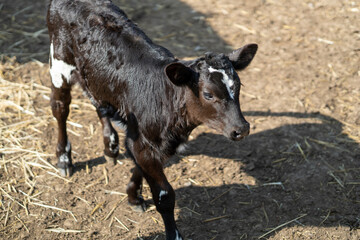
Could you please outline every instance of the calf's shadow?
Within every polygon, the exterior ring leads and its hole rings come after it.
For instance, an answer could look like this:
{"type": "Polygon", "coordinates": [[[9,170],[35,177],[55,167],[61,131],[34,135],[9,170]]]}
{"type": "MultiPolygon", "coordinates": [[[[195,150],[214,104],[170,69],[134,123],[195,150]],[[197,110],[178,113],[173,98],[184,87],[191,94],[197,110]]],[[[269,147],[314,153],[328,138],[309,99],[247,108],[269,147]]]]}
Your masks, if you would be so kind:
{"type": "MultiPolygon", "coordinates": [[[[240,162],[237,173],[254,178],[254,185],[242,183],[241,178],[237,183],[223,184],[219,186],[202,186],[194,185],[175,189],[177,198],[177,205],[180,211],[177,223],[186,238],[193,239],[256,239],[277,226],[292,220],[286,227],[304,226],[323,227],[323,228],[344,226],[349,229],[349,237],[352,230],[360,227],[360,187],[359,183],[360,169],[360,157],[359,144],[342,133],[344,127],[342,123],[331,117],[316,113],[282,112],[278,113],[266,112],[244,112],[245,115],[254,117],[289,118],[313,120],[297,124],[288,124],[272,129],[252,134],[243,141],[239,142],[231,142],[221,135],[205,133],[190,141],[185,156],[206,155],[215,158],[225,158],[229,161],[240,162]],[[202,148],[198,146],[207,146],[202,148]]],[[[164,233],[156,233],[142,239],[162,239],[164,233]]],[[[169,165],[175,164],[182,159],[178,158],[170,161],[169,165]]],[[[263,237],[266,238],[274,235],[275,231],[263,237]]],[[[222,166],[215,171],[223,171],[222,166]]]]}

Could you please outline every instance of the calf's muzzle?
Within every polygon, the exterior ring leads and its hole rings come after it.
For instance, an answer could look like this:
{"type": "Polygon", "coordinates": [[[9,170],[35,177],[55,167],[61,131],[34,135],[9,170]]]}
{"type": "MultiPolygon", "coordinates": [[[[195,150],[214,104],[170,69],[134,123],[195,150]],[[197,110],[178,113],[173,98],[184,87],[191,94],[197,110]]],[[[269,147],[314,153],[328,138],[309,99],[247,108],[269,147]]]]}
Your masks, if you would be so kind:
{"type": "Polygon", "coordinates": [[[234,141],[238,141],[249,135],[250,131],[250,124],[248,122],[244,121],[241,125],[241,126],[235,128],[231,131],[230,135],[230,139],[234,141]]]}

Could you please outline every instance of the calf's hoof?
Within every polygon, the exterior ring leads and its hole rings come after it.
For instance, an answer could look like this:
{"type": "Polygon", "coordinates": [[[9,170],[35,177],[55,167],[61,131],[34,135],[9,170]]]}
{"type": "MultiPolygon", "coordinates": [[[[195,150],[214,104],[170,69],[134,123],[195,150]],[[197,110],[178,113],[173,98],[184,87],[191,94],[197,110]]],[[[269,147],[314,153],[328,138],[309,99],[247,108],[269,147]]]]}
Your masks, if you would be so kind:
{"type": "Polygon", "coordinates": [[[68,165],[70,166],[58,166],[58,168],[59,172],[62,177],[71,177],[73,173],[73,167],[74,169],[73,165],[68,165]]]}
{"type": "Polygon", "coordinates": [[[105,155],[104,156],[104,157],[109,165],[110,164],[116,165],[117,159],[117,157],[112,157],[105,155]]]}
{"type": "Polygon", "coordinates": [[[147,202],[146,203],[142,197],[138,197],[140,198],[136,198],[138,199],[134,201],[130,201],[128,202],[131,208],[134,212],[146,212],[147,208],[148,210],[149,204],[147,202]]]}
{"type": "Polygon", "coordinates": [[[132,211],[140,213],[146,212],[146,211],[148,208],[148,206],[146,202],[141,203],[143,204],[138,205],[134,205],[130,203],[129,204],[132,210],[132,211]]]}

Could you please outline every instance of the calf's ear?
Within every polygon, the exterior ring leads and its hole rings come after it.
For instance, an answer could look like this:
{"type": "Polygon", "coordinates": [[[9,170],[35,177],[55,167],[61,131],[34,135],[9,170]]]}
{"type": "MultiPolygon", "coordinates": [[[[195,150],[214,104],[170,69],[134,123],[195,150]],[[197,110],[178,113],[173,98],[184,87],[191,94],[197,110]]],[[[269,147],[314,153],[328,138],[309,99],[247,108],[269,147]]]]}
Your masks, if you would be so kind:
{"type": "Polygon", "coordinates": [[[256,53],[258,48],[258,45],[256,44],[250,44],[243,46],[243,47],[236,50],[229,54],[228,56],[233,66],[236,70],[242,70],[244,69],[250,64],[256,53]]]}
{"type": "Polygon", "coordinates": [[[188,85],[194,78],[196,74],[193,70],[179,62],[175,62],[170,64],[165,67],[165,73],[170,81],[175,85],[177,86],[188,85]]]}

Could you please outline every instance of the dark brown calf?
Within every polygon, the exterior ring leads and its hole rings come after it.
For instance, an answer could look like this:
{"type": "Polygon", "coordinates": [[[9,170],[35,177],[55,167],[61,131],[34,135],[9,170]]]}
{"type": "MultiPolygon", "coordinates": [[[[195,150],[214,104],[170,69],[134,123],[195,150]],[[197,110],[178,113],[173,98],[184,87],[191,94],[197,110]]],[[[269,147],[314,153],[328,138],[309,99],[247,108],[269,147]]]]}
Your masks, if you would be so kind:
{"type": "Polygon", "coordinates": [[[176,150],[181,144],[186,142],[191,131],[200,124],[205,124],[220,131],[226,136],[235,141],[241,139],[249,134],[249,125],[245,120],[241,112],[239,102],[240,80],[235,70],[242,70],[250,64],[257,50],[257,44],[247,45],[227,55],[210,53],[193,61],[179,61],[166,49],[153,43],[122,11],[107,0],[57,0],[50,3],[47,19],[50,38],[50,71],[52,82],[51,107],[59,127],[58,143],[56,150],[59,171],[63,175],[71,175],[73,168],[71,157],[71,146],[66,133],[66,121],[69,111],[71,85],[79,83],[95,106],[102,125],[105,149],[104,154],[106,159],[115,163],[118,155],[118,136],[112,125],[111,120],[126,127],[126,147],[136,166],[127,188],[129,203],[142,207],[141,185],[144,176],[149,185],[153,195],[153,200],[165,223],[166,239],[183,239],[177,229],[174,218],[175,192],[164,175],[163,164],[176,150]]]}

